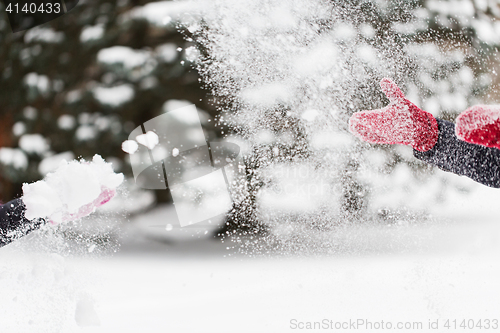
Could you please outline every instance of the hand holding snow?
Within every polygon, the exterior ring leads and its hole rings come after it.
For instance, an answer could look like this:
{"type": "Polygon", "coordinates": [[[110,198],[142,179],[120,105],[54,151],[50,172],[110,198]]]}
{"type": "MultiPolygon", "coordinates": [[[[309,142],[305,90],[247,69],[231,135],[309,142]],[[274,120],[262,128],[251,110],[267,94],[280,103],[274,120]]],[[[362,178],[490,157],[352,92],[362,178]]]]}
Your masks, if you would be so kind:
{"type": "Polygon", "coordinates": [[[110,163],[106,163],[101,156],[95,155],[90,163],[84,160],[68,162],[64,161],[56,171],[47,175],[43,180],[31,184],[23,183],[23,201],[26,206],[25,215],[27,219],[42,218],[47,218],[56,223],[68,221],[80,218],[93,212],[95,208],[109,201],[115,195],[115,190],[123,181],[123,174],[115,174],[110,163]]]}

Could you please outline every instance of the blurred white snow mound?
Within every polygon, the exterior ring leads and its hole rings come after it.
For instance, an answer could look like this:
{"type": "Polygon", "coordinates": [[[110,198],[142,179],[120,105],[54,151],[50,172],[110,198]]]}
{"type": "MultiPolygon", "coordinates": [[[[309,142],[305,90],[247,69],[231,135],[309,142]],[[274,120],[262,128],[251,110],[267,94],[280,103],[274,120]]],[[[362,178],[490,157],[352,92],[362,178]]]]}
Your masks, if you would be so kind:
{"type": "Polygon", "coordinates": [[[84,160],[62,161],[60,165],[55,172],[50,173],[42,180],[29,184],[23,184],[23,201],[26,206],[25,216],[29,219],[40,218],[48,218],[54,222],[61,222],[64,215],[77,214],[83,206],[90,204],[99,197],[103,189],[113,191],[123,182],[124,176],[120,173],[118,174],[113,171],[111,163],[107,163],[101,156],[95,155],[90,163],[84,160]]]}

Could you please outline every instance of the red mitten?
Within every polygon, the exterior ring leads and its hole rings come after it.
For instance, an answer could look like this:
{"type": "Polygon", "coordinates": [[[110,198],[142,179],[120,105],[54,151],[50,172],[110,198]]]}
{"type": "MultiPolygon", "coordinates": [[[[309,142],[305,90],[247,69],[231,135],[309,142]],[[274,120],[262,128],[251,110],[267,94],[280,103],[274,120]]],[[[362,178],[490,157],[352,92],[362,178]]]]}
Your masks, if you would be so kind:
{"type": "Polygon", "coordinates": [[[462,140],[470,143],[482,145],[488,147],[496,148],[500,149],[500,106],[477,105],[468,109],[459,115],[456,121],[456,125],[455,129],[457,137],[462,140]]]}
{"type": "Polygon", "coordinates": [[[367,142],[381,144],[399,144],[410,145],[415,149],[422,152],[430,150],[437,142],[439,133],[436,119],[429,113],[422,110],[408,100],[394,82],[389,79],[385,78],[380,83],[382,90],[390,100],[390,104],[386,107],[378,110],[373,110],[357,112],[349,119],[349,129],[354,135],[367,142]]]}

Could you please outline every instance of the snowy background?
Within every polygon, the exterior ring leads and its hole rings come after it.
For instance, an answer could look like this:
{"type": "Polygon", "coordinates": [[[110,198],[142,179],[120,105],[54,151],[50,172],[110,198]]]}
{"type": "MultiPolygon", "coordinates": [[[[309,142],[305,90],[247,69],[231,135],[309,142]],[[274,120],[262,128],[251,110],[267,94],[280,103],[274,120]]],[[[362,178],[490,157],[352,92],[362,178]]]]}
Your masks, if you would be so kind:
{"type": "Polygon", "coordinates": [[[467,107],[480,103],[497,104],[500,97],[497,72],[500,37],[500,2],[491,0],[363,1],[288,0],[104,1],[82,0],[76,8],[58,20],[12,35],[5,15],[0,16],[0,199],[5,202],[20,195],[22,183],[36,181],[55,169],[60,161],[100,154],[128,177],[116,198],[89,218],[36,232],[0,250],[0,321],[7,332],[292,332],[290,321],[353,320],[422,322],[426,332],[428,320],[498,320],[499,237],[500,192],[427,166],[413,158],[410,147],[369,145],[356,139],[347,132],[347,120],[353,112],[387,105],[377,83],[384,77],[394,78],[410,100],[437,117],[451,121],[467,107]],[[207,139],[234,142],[242,149],[231,173],[233,210],[211,223],[180,229],[169,191],[144,191],[133,183],[128,155],[120,148],[132,130],[150,118],[195,103],[207,139]]]}

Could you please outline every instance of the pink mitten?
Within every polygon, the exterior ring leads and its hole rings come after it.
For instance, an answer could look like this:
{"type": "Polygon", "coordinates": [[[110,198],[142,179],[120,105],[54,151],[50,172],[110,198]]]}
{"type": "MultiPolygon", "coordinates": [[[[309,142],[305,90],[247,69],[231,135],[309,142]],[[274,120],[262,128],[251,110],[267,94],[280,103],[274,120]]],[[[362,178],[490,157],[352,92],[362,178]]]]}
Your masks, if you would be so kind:
{"type": "Polygon", "coordinates": [[[422,110],[408,100],[394,82],[389,79],[385,78],[380,83],[382,90],[390,100],[390,104],[386,107],[378,110],[373,110],[357,112],[349,119],[349,129],[354,135],[367,142],[381,144],[399,144],[410,145],[415,149],[422,152],[430,150],[437,142],[439,133],[436,119],[429,113],[422,110]]]}
{"type": "MultiPolygon", "coordinates": [[[[113,198],[116,193],[115,189],[110,189],[102,186],[100,195],[92,202],[79,208],[79,210],[75,213],[70,214],[68,213],[63,216],[61,221],[62,223],[79,219],[89,215],[94,212],[96,208],[103,205],[108,202],[113,198]]],[[[53,223],[55,222],[50,221],[53,223]]]]}
{"type": "Polygon", "coordinates": [[[457,137],[462,140],[470,143],[482,145],[488,147],[496,148],[500,149],[500,106],[477,105],[468,109],[459,115],[456,121],[456,125],[455,129],[457,137]]]}

